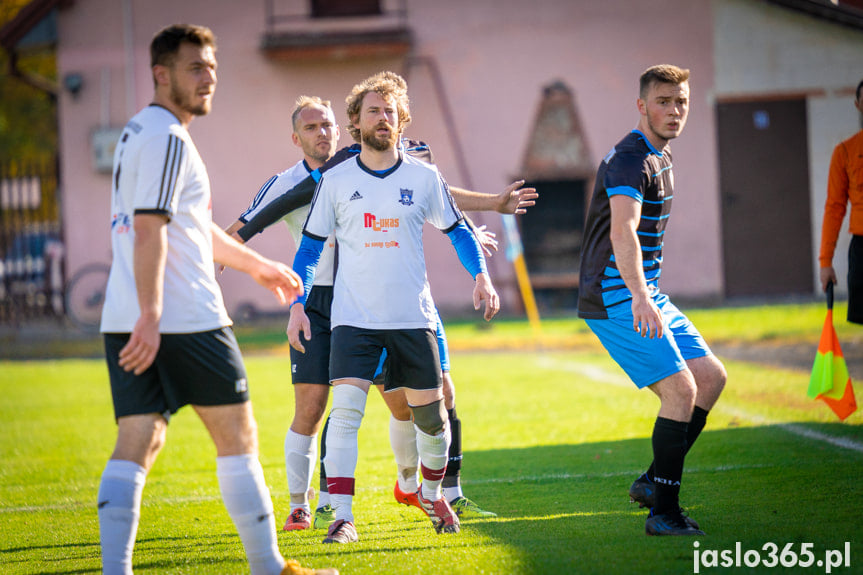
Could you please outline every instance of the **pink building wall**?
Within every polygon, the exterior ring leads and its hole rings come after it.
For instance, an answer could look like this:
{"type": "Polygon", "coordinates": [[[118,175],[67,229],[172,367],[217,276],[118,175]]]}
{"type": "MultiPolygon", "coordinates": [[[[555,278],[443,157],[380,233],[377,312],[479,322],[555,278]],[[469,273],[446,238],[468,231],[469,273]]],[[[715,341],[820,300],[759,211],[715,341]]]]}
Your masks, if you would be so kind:
{"type": "MultiPolygon", "coordinates": [[[[211,115],[194,120],[190,130],[212,177],[215,221],[224,227],[233,222],[265,180],[302,158],[290,141],[290,110],[299,94],[315,94],[332,100],[340,124],[344,124],[344,97],[354,83],[379,70],[392,69],[408,77],[414,121],[407,134],[430,142],[442,171],[451,184],[495,192],[517,177],[543,87],[559,79],[572,88],[594,164],[636,123],[637,76],[649,65],[666,61],[692,69],[692,106],[688,128],[673,146],[677,196],[667,242],[663,286],[668,293],[698,297],[716,296],[722,292],[718,189],[714,118],[710,97],[714,75],[711,3],[674,0],[653,3],[651,10],[633,10],[629,0],[542,0],[535,2],[408,0],[408,24],[414,35],[414,55],[438,65],[453,115],[445,120],[427,65],[406,66],[402,58],[290,62],[269,60],[259,47],[265,28],[265,0],[237,2],[226,0],[82,0],[60,13],[58,61],[60,73],[82,72],[86,85],[75,100],[65,91],[60,98],[62,171],[69,274],[90,261],[109,261],[110,175],[96,173],[91,166],[90,132],[104,123],[118,128],[152,97],[148,49],[151,36],[164,25],[183,21],[210,26],[218,37],[219,83],[211,115]],[[465,152],[468,174],[462,174],[450,148],[452,124],[465,152]],[[131,52],[124,49],[124,5],[130,8],[131,52]]],[[[461,268],[447,238],[429,228],[426,254],[434,297],[443,311],[470,310],[471,279],[461,268]]],[[[276,308],[270,295],[241,274],[227,270],[220,278],[230,311],[248,301],[263,309],[276,308]]],[[[279,223],[249,244],[271,257],[291,262],[295,250],[284,226],[279,223]]],[[[490,262],[493,277],[504,298],[504,309],[514,312],[521,308],[512,270],[501,251],[490,262]]],[[[500,233],[500,217],[492,213],[473,218],[500,233]]],[[[344,127],[341,145],[352,143],[344,127]]]]}

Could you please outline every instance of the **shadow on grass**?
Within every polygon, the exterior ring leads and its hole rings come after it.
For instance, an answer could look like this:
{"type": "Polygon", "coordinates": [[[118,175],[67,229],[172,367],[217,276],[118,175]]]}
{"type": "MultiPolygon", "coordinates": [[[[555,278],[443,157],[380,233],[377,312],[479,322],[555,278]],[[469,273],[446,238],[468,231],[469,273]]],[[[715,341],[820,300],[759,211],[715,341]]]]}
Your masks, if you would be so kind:
{"type": "MultiPolygon", "coordinates": [[[[587,444],[506,449],[465,453],[463,483],[466,495],[499,515],[497,519],[464,520],[462,528],[480,533],[524,555],[532,573],[621,573],[642,572],[650,566],[662,573],[693,573],[693,538],[650,538],[643,533],[647,511],[629,503],[628,486],[649,464],[652,452],[649,438],[587,444]]],[[[776,542],[780,549],[789,542],[814,542],[816,550],[839,549],[845,541],[863,540],[863,526],[858,519],[863,510],[863,484],[859,481],[863,462],[863,427],[838,424],[794,425],[828,437],[850,438],[855,448],[839,447],[816,437],[806,437],[782,425],[706,431],[688,457],[682,483],[681,502],[707,533],[700,545],[716,549],[733,549],[737,541],[759,550],[766,541],[776,542]]]]}
{"type": "MultiPolygon", "coordinates": [[[[420,573],[445,555],[453,558],[449,573],[637,573],[693,573],[693,538],[650,538],[643,535],[646,512],[627,502],[630,482],[650,463],[651,447],[648,437],[616,441],[465,452],[463,475],[464,493],[482,507],[499,513],[496,519],[464,519],[462,536],[436,536],[418,511],[400,518],[386,510],[385,520],[368,522],[358,544],[334,547],[320,544],[323,532],[293,538],[280,532],[280,549],[305,564],[336,565],[346,574],[355,566],[359,572],[401,572],[408,567],[420,573]],[[511,558],[519,564],[508,572],[500,563],[511,558]],[[421,563],[404,563],[419,555],[421,563]]],[[[700,540],[703,549],[733,549],[736,542],[743,542],[744,548],[761,549],[765,542],[774,542],[781,548],[788,543],[812,542],[817,553],[863,539],[863,526],[859,521],[863,508],[863,453],[791,431],[787,425],[706,430],[688,458],[681,498],[683,504],[709,535],[700,540]]],[[[182,573],[212,564],[216,573],[247,570],[234,532],[221,524],[213,529],[191,530],[187,535],[143,536],[136,543],[137,571],[182,573]]],[[[99,569],[79,567],[85,559],[90,566],[99,553],[98,539],[50,546],[21,544],[0,550],[1,570],[55,574],[97,573],[99,569]]],[[[863,444],[863,425],[796,423],[798,427],[863,444]]],[[[394,506],[388,489],[382,492],[388,499],[374,505],[394,506]]],[[[372,516],[369,506],[356,512],[372,516]]],[[[776,573],[773,568],[747,572],[776,573]]]]}

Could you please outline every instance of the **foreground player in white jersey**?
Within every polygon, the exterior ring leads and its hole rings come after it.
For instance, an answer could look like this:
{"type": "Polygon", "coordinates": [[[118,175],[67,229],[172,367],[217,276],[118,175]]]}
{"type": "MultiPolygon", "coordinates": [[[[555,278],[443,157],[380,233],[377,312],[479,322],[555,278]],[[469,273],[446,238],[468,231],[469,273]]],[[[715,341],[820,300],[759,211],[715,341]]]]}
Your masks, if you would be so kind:
{"type": "Polygon", "coordinates": [[[314,570],[302,568],[294,561],[285,562],[278,549],[272,504],[258,457],[256,425],[248,397],[246,373],[214,273],[213,261],[249,273],[258,283],[272,290],[284,305],[303,292],[299,279],[286,265],[266,259],[231,239],[212,223],[210,186],[207,172],[187,130],[192,118],[209,113],[216,83],[215,39],[209,28],[179,24],[161,30],[150,44],[155,91],[154,102],[131,119],[124,130],[114,156],[111,229],[113,256],[101,326],[103,332],[118,434],[114,451],[102,474],[98,497],[98,510],[103,567],[105,574],[131,574],[133,551],[145,478],[164,444],[170,415],[190,403],[212,436],[217,452],[217,474],[224,503],[238,531],[253,575],[312,574],[314,570]]]}
{"type": "MultiPolygon", "coordinates": [[[[310,286],[324,240],[334,229],[340,252],[331,316],[332,330],[330,377],[333,384],[333,403],[326,442],[328,485],[336,516],[324,543],[346,543],[358,540],[351,509],[357,454],[357,434],[376,367],[385,348],[391,359],[390,389],[404,389],[417,431],[417,447],[422,463],[423,484],[416,495],[438,532],[459,532],[459,521],[441,492],[441,482],[446,468],[449,432],[441,387],[440,363],[435,335],[436,315],[426,275],[421,230],[426,220],[449,234],[463,263],[475,278],[474,303],[477,309],[485,302],[485,319],[490,320],[499,310],[499,300],[486,271],[481,248],[454,205],[442,177],[433,166],[400,153],[397,143],[410,118],[404,80],[392,73],[380,73],[355,86],[347,100],[352,136],[361,136],[361,155],[328,171],[319,183],[293,267],[310,286]]],[[[301,324],[309,325],[299,306],[295,309],[301,324]]]]}
{"type": "MultiPolygon", "coordinates": [[[[297,339],[291,349],[292,378],[295,400],[295,413],[285,439],[285,457],[291,509],[283,528],[287,531],[306,529],[312,526],[309,494],[315,459],[316,438],[321,426],[329,391],[330,315],[332,295],[334,241],[331,235],[325,244],[316,272],[313,286],[305,305],[311,329],[300,342],[299,326],[288,327],[297,339]]],[[[292,142],[303,150],[303,159],[287,170],[270,178],[261,188],[250,205],[226,231],[242,242],[282,218],[298,246],[314,188],[314,178],[320,179],[320,173],[359,154],[359,144],[334,153],[339,131],[329,102],[316,97],[301,96],[297,101],[292,116],[292,142]],[[279,202],[284,207],[274,213],[279,202]]],[[[452,431],[452,438],[446,475],[443,481],[444,492],[459,517],[494,517],[494,513],[484,511],[461,491],[460,478],[461,454],[461,424],[455,413],[455,389],[450,373],[443,326],[439,324],[438,329],[446,406],[452,431]]],[[[390,424],[392,446],[400,471],[394,497],[400,502],[420,506],[415,496],[417,464],[415,433],[403,392],[383,395],[393,415],[390,424]]],[[[536,189],[520,187],[523,182],[515,182],[498,194],[483,194],[457,188],[450,188],[458,206],[464,203],[475,211],[493,210],[503,213],[522,213],[536,201],[536,189]]],[[[314,516],[314,528],[327,528],[334,520],[334,512],[330,504],[325,472],[322,464],[319,499],[314,516]]],[[[434,164],[430,148],[422,143],[402,140],[405,153],[434,164]]],[[[475,230],[486,251],[498,248],[493,234],[485,233],[483,226],[475,230]]],[[[324,444],[320,456],[326,454],[324,444]]]]}

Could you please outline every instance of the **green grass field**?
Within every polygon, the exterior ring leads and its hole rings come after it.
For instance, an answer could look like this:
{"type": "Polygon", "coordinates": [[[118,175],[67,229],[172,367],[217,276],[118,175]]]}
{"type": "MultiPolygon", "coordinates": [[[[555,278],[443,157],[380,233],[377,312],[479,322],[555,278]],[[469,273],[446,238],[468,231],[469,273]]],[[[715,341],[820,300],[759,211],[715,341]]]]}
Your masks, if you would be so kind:
{"type": "MultiPolygon", "coordinates": [[[[474,324],[454,324],[448,332],[453,350],[452,364],[464,434],[463,486],[467,495],[500,515],[496,519],[464,521],[459,535],[436,535],[420,511],[395,504],[392,497],[395,469],[387,438],[387,414],[379,396],[370,397],[360,437],[360,459],[354,510],[361,542],[346,546],[323,546],[323,531],[278,533],[282,553],[313,567],[336,566],[345,574],[406,573],[566,574],[571,573],[693,573],[695,551],[703,560],[700,573],[824,573],[837,556],[826,553],[850,545],[850,566],[832,566],[832,573],[863,573],[863,414],[859,411],[841,424],[823,403],[807,399],[808,372],[726,361],[730,383],[686,465],[681,501],[707,532],[695,548],[693,539],[648,538],[644,534],[644,513],[628,503],[627,486],[650,461],[650,436],[658,402],[649,391],[637,392],[617,367],[595,346],[581,321],[560,319],[544,323],[542,338],[535,338],[525,322],[507,321],[479,331],[474,324]],[[798,554],[810,544],[814,555],[811,567],[707,567],[724,550],[734,551],[738,541],[743,552],[756,549],[768,564],[770,544],[777,546],[777,562],[784,547],[798,554]],[[527,342],[546,343],[548,350],[533,349],[527,342]],[[566,343],[567,349],[555,351],[550,343],[566,343]],[[470,351],[497,346],[504,352],[470,351]]],[[[0,573],[98,573],[100,566],[95,498],[100,475],[115,438],[106,370],[101,360],[0,361],[0,423],[0,573]]],[[[242,547],[218,494],[213,447],[192,410],[184,409],[171,421],[167,446],[147,480],[135,555],[136,573],[247,573],[242,547]]],[[[283,439],[294,409],[286,359],[278,353],[246,355],[253,401],[260,429],[261,457],[281,525],[288,513],[288,498],[283,459],[283,439]]],[[[744,342],[817,340],[824,308],[806,305],[695,311],[690,314],[709,339],[744,342]]],[[[259,351],[278,341],[275,336],[238,330],[242,347],[259,351]]],[[[841,338],[859,341],[852,328],[837,320],[841,338]]],[[[858,399],[863,403],[863,388],[856,386],[858,399]]]]}

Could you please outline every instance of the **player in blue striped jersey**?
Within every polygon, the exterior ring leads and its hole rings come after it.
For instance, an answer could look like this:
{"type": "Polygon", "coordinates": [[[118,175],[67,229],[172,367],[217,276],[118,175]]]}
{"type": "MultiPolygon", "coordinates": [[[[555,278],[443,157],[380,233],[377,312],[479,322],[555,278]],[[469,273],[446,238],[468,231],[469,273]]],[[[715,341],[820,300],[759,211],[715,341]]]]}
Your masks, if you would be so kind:
{"type": "Polygon", "coordinates": [[[668,64],[649,68],[641,75],[637,104],[640,115],[638,126],[608,153],[599,167],[586,223],[581,259],[578,313],[638,388],[647,387],[657,394],[661,403],[652,436],[654,460],[647,472],[635,481],[630,489],[631,499],[652,509],[645,525],[649,535],[703,535],[695,521],[683,515],[679,505],[679,490],[685,456],[705,425],[707,414],[718,398],[727,378],[724,370],[692,323],[659,290],[665,230],[671,210],[674,185],[669,141],[682,133],[689,110],[689,71],[668,64]]]}

